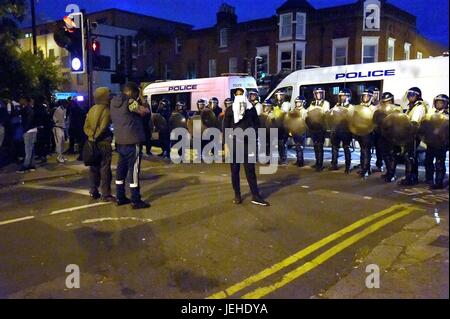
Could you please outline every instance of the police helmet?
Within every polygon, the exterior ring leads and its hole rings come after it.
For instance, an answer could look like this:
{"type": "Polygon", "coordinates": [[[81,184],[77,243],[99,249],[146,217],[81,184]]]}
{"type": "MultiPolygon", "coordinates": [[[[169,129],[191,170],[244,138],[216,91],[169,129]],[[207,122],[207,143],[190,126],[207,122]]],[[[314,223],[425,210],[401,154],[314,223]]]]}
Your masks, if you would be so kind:
{"type": "Polygon", "coordinates": [[[409,98],[415,96],[419,98],[422,98],[422,93],[421,89],[420,89],[417,87],[414,87],[410,88],[407,92],[407,97],[409,98]]]}
{"type": "Polygon", "coordinates": [[[295,100],[295,106],[304,106],[302,107],[306,106],[306,98],[303,96],[298,96],[295,100]],[[303,103],[300,105],[298,104],[303,103]]]}
{"type": "Polygon", "coordinates": [[[443,101],[444,103],[444,107],[442,108],[447,109],[449,106],[449,97],[447,95],[443,94],[440,94],[436,96],[433,101],[433,105],[436,106],[436,102],[439,101],[443,101]]]}
{"type": "Polygon", "coordinates": [[[364,90],[361,96],[361,99],[363,103],[368,103],[372,102],[374,94],[372,89],[370,88],[368,88],[364,90]]]}
{"type": "Polygon", "coordinates": [[[384,102],[389,102],[394,103],[394,95],[390,92],[385,92],[382,94],[381,101],[384,102]]]}
{"type": "Polygon", "coordinates": [[[184,110],[186,106],[185,102],[181,101],[179,101],[176,103],[176,107],[175,107],[178,112],[180,112],[184,110]]]}
{"type": "Polygon", "coordinates": [[[227,109],[229,107],[232,106],[233,102],[234,101],[230,98],[226,98],[224,101],[224,104],[227,109]]]}
{"type": "Polygon", "coordinates": [[[217,107],[219,105],[219,101],[216,97],[212,97],[209,101],[209,107],[213,109],[217,107]]]}
{"type": "Polygon", "coordinates": [[[315,87],[313,91],[314,97],[317,100],[323,100],[325,97],[325,89],[323,87],[319,86],[317,87],[315,87]]]}
{"type": "Polygon", "coordinates": [[[206,106],[207,105],[207,101],[204,99],[199,99],[197,102],[197,106],[199,110],[203,110],[206,106]]]}

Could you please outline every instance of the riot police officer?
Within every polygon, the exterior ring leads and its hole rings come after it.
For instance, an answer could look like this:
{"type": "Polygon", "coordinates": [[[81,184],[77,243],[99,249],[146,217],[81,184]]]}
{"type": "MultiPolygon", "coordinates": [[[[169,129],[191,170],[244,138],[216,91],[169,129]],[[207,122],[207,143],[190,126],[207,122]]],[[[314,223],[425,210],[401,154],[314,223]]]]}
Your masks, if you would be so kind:
{"type": "MultiPolygon", "coordinates": [[[[287,149],[286,145],[288,137],[288,131],[283,127],[278,127],[278,142],[279,164],[282,165],[287,165],[287,149]]],[[[275,100],[274,113],[278,116],[284,116],[284,114],[290,111],[291,107],[290,103],[285,100],[286,96],[286,92],[282,90],[275,93],[275,100]]]]}
{"type": "MultiPolygon", "coordinates": [[[[410,186],[418,184],[418,161],[417,148],[420,142],[416,135],[414,136],[412,142],[408,143],[405,147],[404,153],[405,165],[405,178],[398,183],[402,186],[410,186]]],[[[413,87],[407,91],[408,107],[406,114],[409,118],[411,122],[414,126],[418,127],[425,116],[427,112],[426,104],[423,102],[421,90],[417,87],[413,87]]]]}
{"type": "MultiPolygon", "coordinates": [[[[446,160],[446,153],[448,150],[448,145],[435,145],[427,144],[427,148],[425,161],[426,175],[426,180],[430,185],[432,189],[442,189],[444,186],[444,180],[446,173],[445,158],[446,160]]],[[[449,97],[444,94],[440,94],[434,98],[433,105],[433,112],[435,113],[442,114],[448,118],[449,116],[449,97]]]]}
{"type": "Polygon", "coordinates": [[[262,105],[259,100],[259,95],[258,91],[253,90],[249,92],[249,99],[250,103],[254,106],[257,112],[258,116],[260,116],[262,112],[262,105]]]}
{"type": "Polygon", "coordinates": [[[219,101],[216,97],[212,97],[209,101],[208,106],[208,108],[212,110],[217,118],[218,118],[221,113],[222,113],[222,109],[219,105],[219,101]]]}
{"type": "MultiPolygon", "coordinates": [[[[342,143],[344,151],[345,163],[345,172],[347,175],[350,171],[351,161],[351,155],[350,146],[352,139],[352,135],[348,129],[348,123],[343,123],[339,124],[339,127],[332,128],[330,137],[332,146],[332,157],[330,170],[338,170],[338,160],[340,144],[342,143]]],[[[338,95],[338,102],[331,112],[336,112],[341,107],[346,109],[351,112],[354,107],[350,102],[352,94],[349,88],[343,88],[338,95]]]]}
{"type": "MultiPolygon", "coordinates": [[[[325,138],[325,130],[320,130],[311,132],[311,137],[313,141],[315,157],[316,163],[311,167],[316,169],[316,171],[323,171],[323,164],[324,150],[323,150],[325,138]]],[[[325,89],[321,87],[316,87],[313,91],[314,99],[308,109],[308,113],[309,112],[317,108],[321,108],[323,113],[330,111],[330,106],[329,102],[325,98],[325,89]]]]}
{"type": "Polygon", "coordinates": [[[164,98],[159,102],[159,103],[157,111],[165,120],[167,124],[166,126],[167,128],[159,132],[159,139],[162,150],[162,153],[158,156],[165,158],[170,158],[170,131],[168,128],[168,124],[171,116],[172,111],[170,103],[170,101],[164,98]]]}
{"type": "MultiPolygon", "coordinates": [[[[373,146],[375,147],[376,159],[376,166],[378,171],[382,171],[383,169],[383,161],[382,148],[383,146],[381,140],[382,142],[381,133],[377,130],[375,130],[372,135],[373,139],[373,146]]],[[[370,107],[373,111],[374,112],[378,110],[381,106],[380,99],[380,94],[381,94],[380,90],[376,87],[372,87],[373,98],[372,99],[372,104],[370,107]]]]}
{"type": "MultiPolygon", "coordinates": [[[[295,144],[296,156],[297,162],[296,160],[296,164],[299,168],[304,166],[304,152],[305,134],[299,135],[294,133],[293,138],[295,144]]],[[[306,110],[307,104],[306,99],[304,96],[300,96],[295,99],[294,110],[298,110],[303,116],[305,119],[306,115],[306,110]]]]}
{"type": "MultiPolygon", "coordinates": [[[[379,133],[379,139],[380,149],[384,162],[386,169],[386,173],[380,176],[387,183],[393,182],[395,180],[395,176],[397,164],[397,157],[401,152],[401,148],[395,145],[388,139],[382,135],[379,128],[377,128],[379,133]]],[[[393,94],[389,92],[384,92],[381,98],[380,111],[389,111],[389,113],[397,112],[402,113],[402,108],[398,105],[395,104],[395,98],[393,94]]],[[[384,114],[385,116],[390,114],[384,114]]]]}
{"type": "MultiPolygon", "coordinates": [[[[364,136],[356,136],[356,140],[357,140],[360,146],[360,171],[357,173],[362,177],[366,177],[371,174],[371,150],[373,142],[373,138],[372,133],[364,136]]],[[[361,96],[361,105],[368,107],[373,110],[373,103],[372,105],[373,97],[373,93],[372,89],[365,89],[361,96]]]]}
{"type": "Polygon", "coordinates": [[[205,99],[199,99],[197,102],[197,107],[198,111],[197,114],[200,115],[202,111],[206,108],[207,102],[205,99]]]}
{"type": "Polygon", "coordinates": [[[174,111],[183,115],[186,120],[188,119],[188,114],[187,110],[186,103],[182,101],[178,101],[175,106],[175,110],[174,111]]]}

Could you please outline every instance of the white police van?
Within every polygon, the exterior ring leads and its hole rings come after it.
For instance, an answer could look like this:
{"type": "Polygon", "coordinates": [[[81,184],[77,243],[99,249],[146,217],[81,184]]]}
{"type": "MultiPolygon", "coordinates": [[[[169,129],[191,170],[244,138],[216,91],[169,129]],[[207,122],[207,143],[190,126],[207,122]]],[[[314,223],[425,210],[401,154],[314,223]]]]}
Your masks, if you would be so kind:
{"type": "Polygon", "coordinates": [[[297,96],[304,95],[309,105],[313,98],[313,91],[316,86],[322,86],[326,92],[326,98],[332,106],[336,104],[339,90],[347,86],[352,92],[352,104],[359,104],[361,95],[365,88],[376,87],[382,92],[390,92],[395,95],[396,103],[406,107],[406,91],[412,87],[420,87],[424,99],[430,106],[436,94],[449,94],[449,57],[437,57],[433,58],[364,64],[317,68],[297,71],[290,74],[269,94],[269,99],[274,99],[274,94],[281,89],[286,91],[287,100],[293,103],[297,96]]]}
{"type": "Polygon", "coordinates": [[[148,102],[154,109],[162,98],[168,99],[173,107],[178,101],[182,101],[186,103],[188,110],[196,111],[197,107],[196,103],[200,99],[208,100],[213,97],[218,98],[220,106],[223,107],[223,101],[227,98],[233,98],[236,89],[242,88],[246,91],[253,90],[258,90],[256,80],[252,77],[246,74],[224,74],[218,77],[182,80],[157,82],[147,85],[143,91],[143,95],[147,98],[148,102]]]}

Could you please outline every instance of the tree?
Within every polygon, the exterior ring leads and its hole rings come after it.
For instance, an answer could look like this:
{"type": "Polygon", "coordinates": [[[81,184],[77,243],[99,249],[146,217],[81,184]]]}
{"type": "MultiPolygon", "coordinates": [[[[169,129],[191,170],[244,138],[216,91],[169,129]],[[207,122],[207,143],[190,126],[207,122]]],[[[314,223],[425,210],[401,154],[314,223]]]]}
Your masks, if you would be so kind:
{"type": "Polygon", "coordinates": [[[55,64],[55,58],[45,58],[41,50],[35,55],[28,51],[19,51],[18,40],[22,33],[18,25],[24,18],[26,11],[26,7],[25,0],[0,0],[0,98],[16,98],[20,96],[42,96],[49,99],[52,93],[60,84],[64,83],[58,65],[55,64]]]}

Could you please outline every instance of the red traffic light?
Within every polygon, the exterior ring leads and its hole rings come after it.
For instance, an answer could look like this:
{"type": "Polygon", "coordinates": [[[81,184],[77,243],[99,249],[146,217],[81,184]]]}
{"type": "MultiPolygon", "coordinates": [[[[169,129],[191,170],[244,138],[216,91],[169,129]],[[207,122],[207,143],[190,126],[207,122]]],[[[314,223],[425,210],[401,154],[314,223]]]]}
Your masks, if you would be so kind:
{"type": "Polygon", "coordinates": [[[97,40],[93,40],[92,43],[91,47],[94,54],[100,54],[100,42],[97,40]]]}

